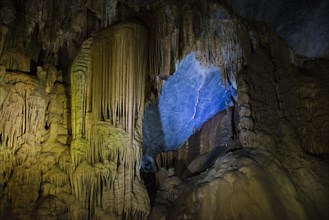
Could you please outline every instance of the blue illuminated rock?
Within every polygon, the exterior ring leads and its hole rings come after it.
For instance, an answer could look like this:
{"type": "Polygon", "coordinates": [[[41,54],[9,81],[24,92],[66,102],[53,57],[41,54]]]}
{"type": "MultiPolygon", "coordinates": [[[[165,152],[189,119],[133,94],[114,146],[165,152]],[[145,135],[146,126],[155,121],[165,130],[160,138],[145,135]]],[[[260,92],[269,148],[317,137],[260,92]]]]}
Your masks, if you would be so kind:
{"type": "Polygon", "coordinates": [[[195,53],[191,53],[182,60],[176,71],[165,83],[162,89],[159,101],[159,109],[160,117],[164,139],[163,145],[165,150],[175,150],[209,119],[221,110],[225,109],[227,103],[229,106],[231,103],[230,95],[235,96],[235,91],[232,86],[227,85],[226,88],[221,77],[220,69],[213,66],[206,67],[197,60],[195,53]]]}

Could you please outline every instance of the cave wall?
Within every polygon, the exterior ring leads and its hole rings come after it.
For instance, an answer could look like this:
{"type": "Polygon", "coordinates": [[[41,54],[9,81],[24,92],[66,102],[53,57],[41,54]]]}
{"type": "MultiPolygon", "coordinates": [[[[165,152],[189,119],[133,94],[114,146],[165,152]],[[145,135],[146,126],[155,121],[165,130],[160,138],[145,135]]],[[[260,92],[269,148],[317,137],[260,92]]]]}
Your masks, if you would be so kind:
{"type": "Polygon", "coordinates": [[[161,154],[157,176],[161,181],[160,190],[150,215],[150,219],[216,219],[220,217],[232,219],[244,218],[263,219],[326,219],[328,207],[328,164],[326,155],[328,151],[328,117],[327,60],[308,60],[296,56],[272,30],[260,23],[248,22],[235,15],[230,2],[197,1],[139,1],[92,1],[84,0],[60,2],[56,1],[17,1],[5,0],[0,2],[0,57],[0,218],[39,219],[146,219],[151,208],[144,185],[139,175],[141,161],[142,127],[144,104],[158,102],[162,90],[176,69],[176,65],[192,52],[201,66],[220,68],[221,80],[238,91],[237,136],[232,135],[229,109],[216,116],[177,150],[161,154]],[[134,20],[133,27],[112,26],[116,21],[134,20]],[[178,171],[170,167],[173,158],[181,160],[178,171]]]}
{"type": "MultiPolygon", "coordinates": [[[[1,172],[1,218],[12,217],[21,218],[48,218],[51,211],[54,215],[67,216],[67,203],[63,201],[73,201],[71,193],[71,187],[69,182],[71,166],[70,165],[68,125],[69,124],[68,101],[66,97],[65,87],[58,76],[56,83],[50,79],[48,85],[46,79],[54,73],[50,73],[42,69],[39,75],[44,77],[37,79],[26,74],[12,72],[8,73],[3,67],[1,74],[0,91],[1,89],[1,127],[0,131],[1,135],[1,158],[0,162],[1,172]],[[40,209],[35,209],[37,205],[40,209]],[[44,79],[46,83],[42,83],[44,79]]],[[[55,72],[55,77],[59,75],[55,72]]]]}
{"type": "Polygon", "coordinates": [[[329,40],[329,29],[328,25],[329,19],[327,12],[329,9],[329,4],[327,0],[306,1],[288,0],[290,1],[271,0],[267,1],[257,0],[255,1],[233,0],[232,3],[233,10],[243,17],[252,20],[260,21],[264,22],[273,28],[281,37],[285,39],[288,45],[293,48],[296,54],[308,57],[313,57],[328,56],[329,40]]]}
{"type": "MultiPolygon", "coordinates": [[[[189,156],[183,149],[175,152],[164,153],[158,158],[159,170],[158,175],[160,191],[155,200],[155,204],[150,215],[154,219],[216,219],[220,218],[235,219],[328,219],[328,164],[326,155],[328,144],[325,137],[327,126],[321,126],[328,123],[328,117],[324,105],[327,101],[327,86],[321,83],[327,80],[328,60],[299,61],[292,57],[286,56],[287,48],[284,43],[275,40],[275,36],[270,37],[259,41],[248,60],[248,65],[238,73],[238,111],[240,117],[238,127],[239,142],[233,141],[229,142],[227,147],[218,148],[220,152],[213,165],[208,167],[198,174],[188,178],[182,176],[181,166],[177,165],[177,158],[189,156]],[[319,80],[319,84],[314,88],[314,81],[319,80]],[[307,121],[300,117],[308,117],[307,121]],[[298,61],[303,64],[297,66],[298,61]],[[300,135],[301,130],[306,133],[300,135]],[[316,70],[317,74],[311,74],[316,70]]],[[[200,167],[204,163],[203,158],[210,154],[201,153],[192,155],[193,159],[185,160],[185,171],[192,171],[196,163],[200,167]]],[[[193,141],[187,143],[189,148],[193,147],[193,141]]],[[[217,125],[213,123],[210,129],[215,129],[217,125]]],[[[215,142],[217,137],[207,137],[215,142]]]]}
{"type": "Polygon", "coordinates": [[[110,25],[116,21],[116,9],[117,1],[91,1],[87,0],[75,1],[50,1],[46,0],[40,1],[31,0],[27,1],[19,1],[5,0],[0,3],[1,14],[0,17],[0,29],[1,36],[0,45],[1,63],[6,65],[7,69],[29,72],[34,69],[33,65],[38,64],[50,63],[56,66],[58,65],[66,71],[73,59],[77,54],[79,48],[82,42],[88,38],[92,32],[101,30],[110,25]],[[20,62],[25,59],[26,63],[20,62]]]}

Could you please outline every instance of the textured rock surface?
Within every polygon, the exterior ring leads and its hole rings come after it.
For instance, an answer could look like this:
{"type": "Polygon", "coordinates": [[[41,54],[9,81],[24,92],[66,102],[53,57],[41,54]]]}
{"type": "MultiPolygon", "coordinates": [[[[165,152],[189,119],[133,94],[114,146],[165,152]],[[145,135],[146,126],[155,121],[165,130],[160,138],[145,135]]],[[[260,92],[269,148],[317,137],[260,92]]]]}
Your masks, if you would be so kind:
{"type": "MultiPolygon", "coordinates": [[[[328,219],[327,211],[329,207],[328,176],[329,165],[327,156],[328,148],[326,133],[328,118],[328,97],[327,86],[321,83],[328,81],[326,72],[329,64],[328,60],[319,60],[302,62],[301,66],[297,67],[293,60],[283,60],[281,54],[274,54],[265,49],[260,48],[250,57],[248,66],[238,74],[239,132],[239,139],[244,148],[231,148],[231,143],[225,152],[218,155],[216,162],[205,171],[195,177],[182,179],[186,188],[174,199],[170,201],[171,206],[158,204],[154,208],[151,213],[154,219],[158,218],[169,219],[216,219],[220,217],[230,219],[328,219]],[[309,116],[308,120],[300,118],[309,116]],[[310,155],[310,153],[324,156],[318,156],[310,155]],[[315,127],[314,123],[321,123],[315,127]],[[299,131],[305,132],[302,136],[299,131]]],[[[159,191],[159,197],[175,191],[175,187],[168,187],[165,192],[159,191]]],[[[166,178],[161,168],[158,173],[164,183],[166,178]]]]}
{"type": "Polygon", "coordinates": [[[297,54],[309,57],[316,57],[328,55],[329,43],[329,16],[327,12],[329,11],[329,2],[325,0],[307,1],[291,0],[287,1],[283,0],[236,0],[232,1],[233,8],[237,13],[246,18],[265,22],[278,32],[279,35],[285,39],[289,46],[293,48],[297,54]]]}
{"type": "Polygon", "coordinates": [[[228,144],[231,144],[234,135],[235,121],[238,121],[238,118],[232,118],[233,108],[228,111],[225,110],[218,113],[204,124],[201,129],[190,137],[175,151],[163,152],[156,157],[156,164],[159,169],[163,168],[167,169],[171,167],[175,168],[175,172],[177,176],[185,176],[194,175],[204,170],[214,163],[214,161],[222,152],[227,150],[228,144]]]}
{"type": "Polygon", "coordinates": [[[143,143],[146,149],[143,154],[154,157],[159,152],[164,151],[175,150],[194,133],[210,118],[220,111],[232,105],[231,97],[236,97],[236,92],[234,88],[226,82],[221,79],[220,70],[213,66],[209,67],[203,66],[200,62],[196,60],[195,53],[192,53],[182,60],[173,76],[169,77],[163,85],[158,105],[154,104],[147,106],[143,123],[143,143]]]}
{"type": "Polygon", "coordinates": [[[231,85],[226,87],[227,82],[220,78],[220,70],[212,66],[207,68],[197,61],[194,54],[191,54],[182,60],[173,76],[169,77],[169,78],[162,87],[161,94],[159,98],[159,110],[164,137],[164,141],[163,145],[165,150],[174,150],[206,122],[211,117],[221,110],[232,103],[230,96],[234,96],[234,90],[231,85]]]}
{"type": "Polygon", "coordinates": [[[66,216],[67,210],[67,203],[62,201],[70,198],[71,188],[69,184],[69,171],[61,164],[67,154],[69,148],[67,144],[68,138],[68,123],[67,100],[64,85],[58,82],[51,86],[51,94],[46,94],[46,87],[42,86],[38,79],[24,74],[12,72],[5,73],[4,80],[0,83],[1,97],[1,106],[0,110],[1,120],[0,132],[1,140],[0,156],[1,178],[1,197],[1,217],[6,216],[11,218],[15,217],[20,219],[25,218],[42,218],[43,213],[46,212],[46,218],[49,217],[49,210],[37,212],[33,212],[36,207],[41,207],[44,200],[53,201],[54,207],[53,214],[57,216],[66,216]]]}
{"type": "Polygon", "coordinates": [[[79,55],[72,65],[70,95],[72,105],[68,105],[67,91],[61,82],[61,76],[53,65],[49,64],[38,68],[37,77],[21,73],[9,72],[1,65],[0,84],[0,145],[0,190],[0,217],[8,216],[12,218],[41,219],[57,218],[66,219],[145,219],[150,209],[148,196],[139,174],[141,155],[141,136],[140,120],[134,120],[143,116],[146,66],[147,48],[142,42],[147,40],[145,28],[137,23],[124,23],[104,32],[85,42],[79,55]],[[126,74],[125,78],[130,80],[127,85],[118,74],[126,74]],[[107,51],[104,42],[113,44],[107,51]],[[99,60],[112,60],[112,62],[96,62],[99,60]],[[125,40],[127,45],[122,45],[119,41],[125,40]],[[107,88],[111,88],[112,93],[107,93],[107,88]],[[117,87],[108,87],[111,83],[117,87]],[[106,116],[110,108],[112,111],[106,116]],[[68,133],[72,129],[72,136],[68,133]],[[132,59],[136,56],[141,59],[132,59]],[[69,114],[70,106],[72,114],[69,114]]]}
{"type": "Polygon", "coordinates": [[[159,108],[158,104],[154,103],[148,103],[145,107],[145,113],[143,121],[143,155],[147,155],[151,157],[153,157],[159,153],[165,149],[163,149],[164,143],[164,135],[161,122],[159,108]]]}
{"type": "Polygon", "coordinates": [[[70,152],[75,168],[72,178],[72,186],[76,197],[79,202],[74,209],[74,219],[86,216],[90,218],[114,218],[123,219],[127,218],[144,219],[149,213],[149,201],[147,193],[141,181],[139,172],[141,157],[141,129],[140,125],[144,109],[145,80],[147,60],[147,31],[140,23],[134,22],[118,24],[98,34],[93,38],[86,41],[79,55],[75,60],[71,68],[72,126],[72,140],[70,152]]]}
{"type": "MultiPolygon", "coordinates": [[[[193,51],[202,66],[219,68],[223,82],[227,80],[238,92],[236,124],[237,138],[231,130],[231,115],[224,111],[210,121],[178,150],[161,155],[157,175],[160,189],[150,219],[246,219],[328,219],[328,137],[328,60],[307,60],[296,58],[275,33],[261,24],[248,22],[234,15],[230,2],[196,0],[186,1],[146,1],[86,0],[65,1],[47,0],[32,0],[24,1],[2,0],[0,4],[0,219],[146,219],[150,209],[148,196],[139,174],[141,160],[142,122],[145,102],[156,103],[165,82],[171,79],[177,64],[193,51]],[[112,29],[105,29],[116,21],[135,20],[112,29]]],[[[271,10],[262,10],[265,4],[272,5],[273,1],[262,1],[255,9],[270,22],[273,17],[282,19],[271,25],[291,37],[291,43],[296,43],[302,54],[322,54],[327,47],[326,13],[327,4],[319,1],[308,12],[295,6],[278,13],[301,13],[290,24],[285,24],[286,17],[271,10]],[[307,38],[297,34],[306,32],[307,38]]],[[[281,9],[284,1],[275,1],[281,9]]],[[[299,6],[306,8],[302,0],[299,6]]],[[[191,80],[199,86],[200,81],[191,80]]]]}
{"type": "Polygon", "coordinates": [[[9,69],[29,72],[30,60],[36,63],[51,63],[55,65],[60,65],[62,69],[67,69],[77,52],[82,42],[87,39],[91,32],[100,30],[112,24],[115,20],[117,0],[94,1],[86,0],[71,1],[41,0],[32,0],[19,2],[10,0],[5,0],[0,2],[0,46],[1,62],[9,69]],[[22,63],[22,58],[28,61],[27,63],[22,63]]]}

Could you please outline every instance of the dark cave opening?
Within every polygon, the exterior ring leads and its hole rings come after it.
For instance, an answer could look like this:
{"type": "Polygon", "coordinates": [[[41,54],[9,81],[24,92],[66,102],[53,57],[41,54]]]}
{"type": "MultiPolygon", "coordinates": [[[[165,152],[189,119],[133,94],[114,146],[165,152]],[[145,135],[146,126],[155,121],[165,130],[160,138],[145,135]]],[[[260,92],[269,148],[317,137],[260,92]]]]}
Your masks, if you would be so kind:
{"type": "Polygon", "coordinates": [[[29,74],[33,76],[37,76],[37,71],[38,63],[36,62],[32,59],[31,58],[30,69],[30,73],[29,74]]]}
{"type": "Polygon", "coordinates": [[[154,171],[149,171],[141,170],[140,173],[142,179],[145,187],[147,191],[150,201],[151,208],[154,204],[158,188],[157,186],[156,179],[156,175],[154,171]]]}

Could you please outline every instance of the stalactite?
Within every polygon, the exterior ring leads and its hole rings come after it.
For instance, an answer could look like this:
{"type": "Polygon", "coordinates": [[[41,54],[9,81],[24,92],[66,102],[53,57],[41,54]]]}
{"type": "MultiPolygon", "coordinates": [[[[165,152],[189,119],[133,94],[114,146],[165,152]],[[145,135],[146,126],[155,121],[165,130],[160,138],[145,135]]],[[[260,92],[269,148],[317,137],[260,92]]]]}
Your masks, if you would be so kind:
{"type": "MultiPolygon", "coordinates": [[[[136,167],[141,159],[140,146],[136,141],[141,133],[141,126],[137,126],[136,121],[140,122],[143,116],[144,108],[145,85],[147,70],[147,44],[148,34],[145,28],[139,23],[121,23],[95,35],[84,44],[79,55],[73,63],[71,70],[71,95],[72,129],[73,139],[71,143],[70,152],[75,169],[71,175],[75,195],[80,202],[84,204],[80,213],[87,209],[89,210],[88,217],[93,218],[99,214],[97,210],[100,206],[104,210],[122,215],[138,212],[144,213],[144,218],[149,211],[148,197],[136,198],[135,193],[146,193],[142,185],[137,185],[140,180],[138,168],[136,167]],[[82,189],[82,182],[85,187],[82,189]]],[[[72,210],[72,215],[77,216],[76,210],[72,210]]]]}
{"type": "Polygon", "coordinates": [[[92,83],[91,99],[93,116],[97,120],[110,121],[113,126],[121,127],[133,136],[135,125],[135,121],[137,117],[143,117],[143,111],[145,91],[145,81],[147,70],[147,33],[144,27],[137,23],[123,23],[113,27],[110,29],[101,33],[96,37],[92,52],[94,61],[92,65],[92,75],[90,79],[92,83]]]}
{"type": "Polygon", "coordinates": [[[86,111],[89,111],[90,107],[91,91],[91,83],[89,82],[91,74],[91,63],[92,59],[91,54],[92,37],[83,43],[80,52],[72,64],[70,77],[71,85],[71,99],[72,129],[72,133],[73,139],[85,137],[85,119],[86,111]]]}
{"type": "Polygon", "coordinates": [[[156,162],[157,168],[161,168],[162,167],[167,168],[165,169],[173,168],[175,164],[174,165],[174,160],[177,159],[178,159],[177,151],[169,151],[167,152],[163,152],[158,155],[156,159],[156,162]]]}
{"type": "Polygon", "coordinates": [[[94,199],[94,191],[97,190],[96,187],[97,180],[95,171],[94,167],[93,167],[85,161],[85,162],[80,163],[79,165],[73,174],[72,183],[73,190],[75,195],[78,200],[84,204],[84,208],[89,208],[89,216],[96,210],[91,208],[94,205],[96,205],[96,201],[94,199]]]}
{"type": "MultiPolygon", "coordinates": [[[[2,140],[4,149],[9,149],[8,153],[12,154],[22,148],[23,144],[40,144],[42,134],[39,132],[44,130],[47,101],[43,98],[43,94],[38,89],[38,81],[26,75],[20,75],[13,73],[9,74],[6,74],[4,80],[10,86],[4,91],[8,91],[7,96],[3,101],[0,110],[0,133],[2,140]],[[36,137],[37,139],[33,141],[31,137],[36,137]]],[[[12,155],[10,157],[10,164],[8,168],[12,168],[13,164],[12,163],[17,160],[11,159],[12,155]]],[[[22,163],[20,162],[18,157],[18,164],[22,163]]],[[[10,174],[10,169],[6,171],[10,174]]],[[[31,153],[34,151],[31,148],[31,153]]]]}
{"type": "MultiPolygon", "coordinates": [[[[77,167],[73,174],[72,179],[74,192],[78,200],[84,204],[84,207],[89,209],[89,215],[93,217],[93,213],[97,206],[100,206],[116,213],[129,213],[135,210],[140,210],[136,208],[136,203],[133,203],[134,197],[132,193],[134,190],[135,181],[140,181],[136,172],[135,161],[140,159],[139,148],[132,147],[130,137],[124,130],[114,127],[107,122],[99,122],[93,126],[93,130],[89,138],[90,142],[90,147],[85,146],[88,150],[86,153],[87,157],[87,161],[78,163],[77,167]],[[112,202],[111,198],[116,198],[112,202]]],[[[147,213],[148,206],[142,208],[147,213]]],[[[134,143],[135,147],[140,144],[134,143]]],[[[135,186],[135,190],[139,188],[135,186]]]]}

